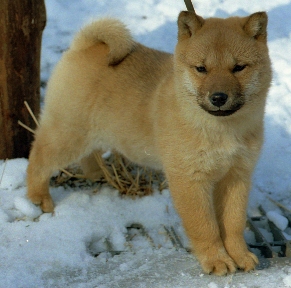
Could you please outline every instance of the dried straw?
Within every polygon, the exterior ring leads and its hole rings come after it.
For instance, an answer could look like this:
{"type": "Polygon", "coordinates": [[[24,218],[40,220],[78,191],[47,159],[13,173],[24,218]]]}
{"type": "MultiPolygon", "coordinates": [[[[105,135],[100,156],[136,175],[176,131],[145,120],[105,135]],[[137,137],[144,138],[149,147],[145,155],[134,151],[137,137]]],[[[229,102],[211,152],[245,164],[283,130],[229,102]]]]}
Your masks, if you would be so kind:
{"type": "Polygon", "coordinates": [[[272,197],[267,196],[267,197],[269,200],[280,208],[284,209],[285,210],[289,213],[291,213],[291,210],[282,204],[278,202],[271,198],[272,197]]]}
{"type": "Polygon", "coordinates": [[[39,123],[31,109],[27,102],[28,101],[24,101],[24,103],[29,113],[33,119],[36,125],[39,127],[39,123]]]}
{"type": "Polygon", "coordinates": [[[35,134],[35,131],[23,123],[19,120],[18,119],[18,124],[33,134],[35,134]]]}

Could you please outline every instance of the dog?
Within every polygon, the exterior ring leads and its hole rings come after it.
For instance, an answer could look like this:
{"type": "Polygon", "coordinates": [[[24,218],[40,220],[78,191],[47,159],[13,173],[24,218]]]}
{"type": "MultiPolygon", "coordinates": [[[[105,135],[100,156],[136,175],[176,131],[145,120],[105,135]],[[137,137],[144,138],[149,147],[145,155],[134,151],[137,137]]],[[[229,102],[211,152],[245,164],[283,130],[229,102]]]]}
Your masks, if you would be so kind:
{"type": "Polygon", "coordinates": [[[246,218],[246,211],[252,175],[263,141],[263,121],[266,98],[271,80],[271,68],[267,44],[267,16],[265,12],[257,12],[246,17],[214,18],[205,19],[193,12],[182,12],[178,16],[178,41],[173,55],[146,47],[134,41],[128,29],[118,20],[105,18],[85,26],[75,37],[71,45],[55,68],[48,84],[44,107],[29,157],[29,164],[27,172],[28,198],[45,212],[53,212],[54,206],[49,190],[49,180],[53,171],[76,161],[81,161],[87,173],[94,175],[90,161],[92,151],[115,150],[137,164],[163,170],[167,178],[175,207],[179,214],[195,254],[205,272],[220,275],[235,272],[237,268],[250,272],[259,262],[253,253],[249,252],[243,236],[246,218]]]}

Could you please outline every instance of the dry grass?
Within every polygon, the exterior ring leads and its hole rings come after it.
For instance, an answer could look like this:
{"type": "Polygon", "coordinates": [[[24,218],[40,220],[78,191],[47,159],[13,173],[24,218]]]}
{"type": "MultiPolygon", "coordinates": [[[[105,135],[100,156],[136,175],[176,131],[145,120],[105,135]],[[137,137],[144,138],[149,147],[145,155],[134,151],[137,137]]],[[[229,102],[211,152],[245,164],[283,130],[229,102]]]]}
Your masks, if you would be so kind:
{"type": "MultiPolygon", "coordinates": [[[[147,168],[143,168],[130,162],[118,153],[113,152],[109,158],[104,159],[101,154],[93,153],[96,160],[96,164],[101,168],[102,172],[100,178],[93,181],[95,183],[99,184],[98,188],[105,184],[109,185],[119,191],[123,195],[134,196],[145,196],[153,193],[153,187],[161,191],[167,187],[167,182],[162,172],[158,172],[147,168]]],[[[63,185],[72,186],[83,186],[92,185],[92,182],[87,179],[83,174],[79,165],[72,165],[65,169],[61,169],[58,175],[52,178],[51,184],[55,186],[63,185]]],[[[27,109],[37,126],[40,125],[26,101],[25,105],[27,109]]],[[[30,132],[35,133],[35,131],[20,121],[18,121],[19,124],[30,132]]]]}
{"type": "Polygon", "coordinates": [[[82,171],[79,165],[77,164],[72,165],[65,170],[59,172],[57,176],[53,177],[51,184],[54,186],[64,185],[74,187],[87,186],[91,186],[92,184],[97,187],[97,191],[104,185],[108,185],[118,190],[120,194],[134,197],[137,196],[144,196],[152,194],[154,187],[160,191],[167,188],[167,183],[163,174],[163,173],[146,168],[142,168],[135,164],[130,162],[119,154],[117,153],[111,153],[110,157],[104,159],[101,154],[94,154],[96,160],[96,164],[101,168],[101,176],[93,181],[86,179],[86,177],[82,175],[82,171]]]}
{"type": "Polygon", "coordinates": [[[107,183],[118,190],[122,194],[130,195],[135,196],[143,196],[151,194],[153,185],[159,189],[160,191],[167,187],[167,184],[164,175],[160,172],[155,171],[147,168],[143,168],[136,165],[130,162],[119,154],[113,153],[108,159],[104,159],[98,154],[94,154],[97,163],[102,170],[105,179],[107,183]]]}

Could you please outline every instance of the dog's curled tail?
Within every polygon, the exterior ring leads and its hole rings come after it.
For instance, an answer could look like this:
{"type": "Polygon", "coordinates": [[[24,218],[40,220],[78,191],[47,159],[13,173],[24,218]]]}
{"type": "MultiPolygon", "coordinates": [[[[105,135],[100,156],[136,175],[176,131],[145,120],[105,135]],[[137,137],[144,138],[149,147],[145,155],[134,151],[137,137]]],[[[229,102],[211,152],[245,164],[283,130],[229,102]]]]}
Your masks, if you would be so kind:
{"type": "Polygon", "coordinates": [[[94,45],[100,43],[105,43],[109,48],[109,52],[108,57],[109,65],[114,65],[122,61],[126,56],[132,52],[136,44],[131,35],[130,32],[122,22],[116,19],[106,18],[95,21],[81,29],[81,30],[75,37],[72,43],[70,48],[73,50],[81,50],[89,48],[94,45]]]}

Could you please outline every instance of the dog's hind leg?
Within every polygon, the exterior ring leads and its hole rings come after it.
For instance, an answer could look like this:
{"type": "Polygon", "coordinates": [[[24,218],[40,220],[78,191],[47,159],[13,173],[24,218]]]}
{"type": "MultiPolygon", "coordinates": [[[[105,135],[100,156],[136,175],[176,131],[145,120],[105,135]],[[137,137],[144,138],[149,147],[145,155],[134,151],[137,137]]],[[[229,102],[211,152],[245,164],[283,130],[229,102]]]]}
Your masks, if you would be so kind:
{"type": "Polygon", "coordinates": [[[100,179],[102,175],[103,175],[102,170],[99,165],[95,156],[97,154],[102,155],[102,152],[99,150],[95,150],[90,154],[81,159],[80,163],[85,177],[93,181],[100,179]]]}
{"type": "Polygon", "coordinates": [[[74,129],[69,129],[65,130],[55,126],[43,127],[41,126],[37,132],[29,158],[29,163],[27,171],[27,185],[28,189],[27,196],[33,203],[39,205],[44,212],[52,212],[54,208],[53,202],[49,192],[49,181],[52,173],[56,170],[64,167],[81,158],[85,151],[88,151],[88,146],[89,142],[84,135],[76,135],[76,130],[74,133],[74,129]]]}

